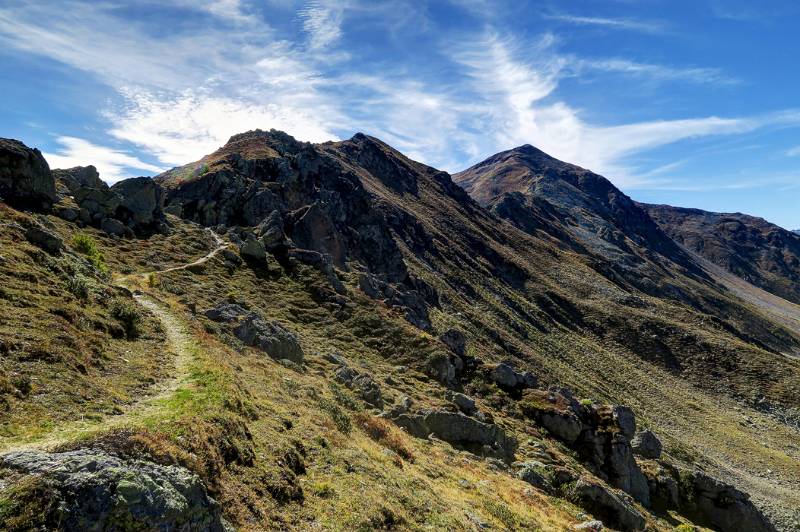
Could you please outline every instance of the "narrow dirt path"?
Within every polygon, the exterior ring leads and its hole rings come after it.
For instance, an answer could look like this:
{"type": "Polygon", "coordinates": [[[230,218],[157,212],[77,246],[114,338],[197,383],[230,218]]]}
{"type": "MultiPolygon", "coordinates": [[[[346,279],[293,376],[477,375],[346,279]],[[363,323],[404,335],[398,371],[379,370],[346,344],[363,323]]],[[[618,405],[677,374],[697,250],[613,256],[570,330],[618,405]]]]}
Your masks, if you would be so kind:
{"type": "Polygon", "coordinates": [[[159,320],[165,332],[168,349],[175,354],[173,375],[152,385],[144,396],[123,408],[122,413],[97,420],[80,419],[61,424],[42,437],[29,442],[22,442],[12,439],[6,444],[0,444],[0,449],[3,453],[23,450],[36,449],[48,450],[86,435],[118,428],[129,424],[133,421],[155,415],[163,408],[162,403],[176,392],[188,379],[191,363],[195,355],[196,347],[185,323],[166,303],[136,289],[137,280],[145,280],[148,276],[161,274],[190,268],[207,262],[228,246],[215,232],[209,230],[216,242],[213,250],[194,262],[157,271],[132,274],[117,278],[116,285],[133,291],[133,298],[140,306],[159,320]]]}

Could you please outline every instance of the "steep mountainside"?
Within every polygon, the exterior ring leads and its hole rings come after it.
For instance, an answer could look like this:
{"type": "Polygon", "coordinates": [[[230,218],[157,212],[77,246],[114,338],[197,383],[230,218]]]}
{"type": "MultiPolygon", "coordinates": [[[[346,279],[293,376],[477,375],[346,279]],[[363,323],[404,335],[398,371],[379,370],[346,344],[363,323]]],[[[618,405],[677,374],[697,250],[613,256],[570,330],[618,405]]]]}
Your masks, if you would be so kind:
{"type": "Polygon", "coordinates": [[[663,205],[642,205],[665,232],[682,245],[752,284],[795,303],[800,303],[800,235],[781,228],[762,219],[742,214],[725,214],[708,212],[696,209],[679,208],[663,205]]]}
{"type": "MultiPolygon", "coordinates": [[[[598,175],[556,162],[526,146],[522,158],[542,159],[534,189],[546,192],[549,201],[527,201],[528,189],[504,193],[535,226],[503,222],[496,201],[480,206],[445,173],[410,160],[379,140],[362,134],[341,142],[307,145],[279,132],[254,131],[235,136],[215,153],[150,180],[136,181],[109,194],[82,169],[56,174],[56,205],[36,212],[3,208],[0,237],[18,245],[0,261],[3,347],[0,357],[15,364],[3,379],[6,405],[0,436],[0,525],[81,526],[98,519],[153,528],[328,529],[565,530],[591,516],[619,530],[671,530],[681,522],[724,530],[789,530],[800,517],[800,451],[795,445],[800,408],[800,362],[783,354],[800,350],[799,333],[722,289],[635,204],[598,175]],[[95,355],[80,341],[49,361],[55,330],[59,344],[93,330],[113,347],[95,355]],[[73,383],[51,396],[46,391],[57,381],[73,383]],[[48,312],[54,297],[69,311],[48,312]],[[76,493],[99,493],[89,506],[76,493]],[[117,204],[140,205],[137,216],[117,204]],[[117,355],[120,339],[130,347],[117,355]]],[[[30,179],[21,172],[11,190],[21,190],[30,179]]]]}

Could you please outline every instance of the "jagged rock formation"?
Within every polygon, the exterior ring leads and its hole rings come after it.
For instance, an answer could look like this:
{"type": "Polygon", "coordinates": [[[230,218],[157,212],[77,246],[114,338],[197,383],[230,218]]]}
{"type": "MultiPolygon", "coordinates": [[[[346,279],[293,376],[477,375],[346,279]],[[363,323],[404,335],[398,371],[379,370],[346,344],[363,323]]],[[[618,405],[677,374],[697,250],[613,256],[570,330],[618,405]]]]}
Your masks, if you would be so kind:
{"type": "Polygon", "coordinates": [[[0,198],[13,205],[43,209],[49,208],[56,200],[56,193],[55,186],[49,166],[38,149],[30,149],[18,140],[0,138],[0,198]]]}
{"type": "MultiPolygon", "coordinates": [[[[281,253],[289,246],[318,252],[330,258],[332,266],[346,270],[351,267],[364,268],[364,284],[372,297],[384,299],[391,305],[405,309],[408,320],[422,328],[429,328],[426,301],[435,304],[436,297],[430,288],[409,273],[397,244],[390,234],[390,210],[378,204],[362,184],[358,172],[368,170],[340,157],[338,153],[323,145],[317,146],[299,142],[282,132],[257,130],[232,137],[224,147],[195,163],[171,170],[155,178],[167,191],[167,208],[201,224],[254,227],[253,238],[245,241],[244,254],[258,258],[267,250],[281,253]]],[[[366,137],[358,135],[347,148],[348,154],[369,164],[374,156],[366,137]]],[[[401,174],[400,165],[395,165],[395,173],[401,174]]]]}
{"type": "Polygon", "coordinates": [[[752,284],[793,302],[800,303],[800,235],[781,228],[763,219],[738,213],[734,214],[713,213],[696,209],[677,208],[665,205],[643,205],[650,215],[668,235],[688,249],[742,278],[752,284]]]}

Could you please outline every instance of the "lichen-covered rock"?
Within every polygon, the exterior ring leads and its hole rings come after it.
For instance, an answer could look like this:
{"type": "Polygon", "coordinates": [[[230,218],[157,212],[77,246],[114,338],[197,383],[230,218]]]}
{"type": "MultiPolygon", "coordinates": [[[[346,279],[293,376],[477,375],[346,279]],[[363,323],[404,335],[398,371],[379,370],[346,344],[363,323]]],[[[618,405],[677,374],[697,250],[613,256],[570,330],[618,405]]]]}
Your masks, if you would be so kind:
{"type": "Polygon", "coordinates": [[[61,453],[49,453],[38,451],[21,451],[0,456],[0,467],[22,474],[42,476],[52,483],[59,499],[58,504],[52,506],[58,515],[52,517],[66,530],[96,531],[111,530],[149,530],[158,531],[185,530],[201,530],[219,532],[227,529],[219,506],[208,494],[198,476],[181,467],[160,465],[140,460],[124,460],[101,451],[78,450],[61,453]]]}
{"type": "Polygon", "coordinates": [[[210,320],[227,324],[230,332],[246,345],[254,347],[266,352],[271,357],[279,360],[287,359],[297,364],[303,364],[304,354],[296,335],[276,322],[268,322],[262,316],[255,312],[247,310],[238,305],[229,303],[222,303],[212,308],[202,312],[210,320]]]}
{"type": "Polygon", "coordinates": [[[474,399],[464,394],[448,390],[446,393],[446,398],[457,406],[460,411],[469,416],[474,414],[478,411],[474,399]]]}
{"type": "Polygon", "coordinates": [[[504,430],[497,425],[484,423],[460,413],[437,410],[421,411],[417,414],[402,414],[393,420],[413,436],[424,438],[431,434],[440,439],[450,443],[462,446],[475,453],[510,459],[513,455],[518,445],[514,438],[506,434],[504,430]]]}
{"type": "Polygon", "coordinates": [[[428,359],[426,364],[425,371],[430,377],[447,386],[453,386],[456,382],[456,369],[450,358],[447,354],[439,352],[431,355],[428,359]]]}
{"type": "Polygon", "coordinates": [[[659,459],[662,452],[662,443],[652,431],[646,429],[642,431],[637,432],[631,443],[634,453],[644,458],[653,459],[659,459]]]}
{"type": "Polygon", "coordinates": [[[267,250],[273,250],[282,245],[286,245],[287,241],[284,230],[283,218],[278,210],[273,210],[255,230],[258,235],[260,240],[267,250]]]}
{"type": "Polygon", "coordinates": [[[0,199],[12,205],[44,209],[50,208],[57,198],[54,178],[47,163],[39,150],[29,148],[18,140],[0,138],[0,199]]]}
{"type": "Polygon", "coordinates": [[[256,262],[262,262],[266,261],[266,251],[262,242],[257,239],[254,234],[250,233],[247,236],[245,241],[240,245],[240,253],[243,258],[256,262]]]}
{"type": "Polygon", "coordinates": [[[25,234],[26,239],[31,243],[51,254],[59,254],[64,247],[62,239],[58,236],[39,225],[34,225],[26,229],[25,234]]]}
{"type": "Polygon", "coordinates": [[[639,531],[645,529],[646,521],[644,517],[634,506],[625,493],[612,491],[601,484],[585,478],[581,478],[574,485],[568,494],[569,498],[592,513],[595,517],[599,517],[604,522],[623,531],[639,531]]]}

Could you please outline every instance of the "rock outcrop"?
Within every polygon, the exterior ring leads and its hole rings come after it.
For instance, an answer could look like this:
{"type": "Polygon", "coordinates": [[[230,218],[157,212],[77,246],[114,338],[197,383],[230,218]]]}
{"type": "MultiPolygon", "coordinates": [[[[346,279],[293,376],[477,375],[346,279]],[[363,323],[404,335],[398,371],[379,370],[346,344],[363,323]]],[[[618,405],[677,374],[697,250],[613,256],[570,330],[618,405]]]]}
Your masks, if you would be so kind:
{"type": "Polygon", "coordinates": [[[506,434],[502,428],[494,424],[484,423],[461,413],[438,410],[430,410],[412,414],[402,414],[393,419],[396,424],[415,437],[426,438],[430,435],[481,455],[496,456],[505,459],[511,459],[517,447],[517,443],[514,438],[506,434]]]}
{"type": "Polygon", "coordinates": [[[206,530],[216,532],[227,530],[219,505],[208,495],[199,477],[181,467],[160,465],[140,460],[124,460],[101,451],[78,450],[61,453],[48,453],[37,451],[16,452],[0,456],[0,467],[22,475],[36,475],[48,481],[58,501],[50,506],[55,515],[45,518],[66,530],[98,531],[103,530],[206,530]]]}
{"type": "Polygon", "coordinates": [[[303,351],[295,334],[289,331],[277,322],[269,322],[256,312],[249,311],[236,304],[223,303],[211,309],[206,310],[204,314],[207,318],[213,321],[226,324],[229,331],[245,345],[254,347],[266,352],[269,356],[278,360],[286,359],[298,364],[302,364],[304,358],[303,351]]]}
{"type": "Polygon", "coordinates": [[[0,138],[0,199],[12,205],[40,209],[49,209],[57,199],[54,179],[47,163],[39,150],[29,148],[18,140],[0,138]]]}

